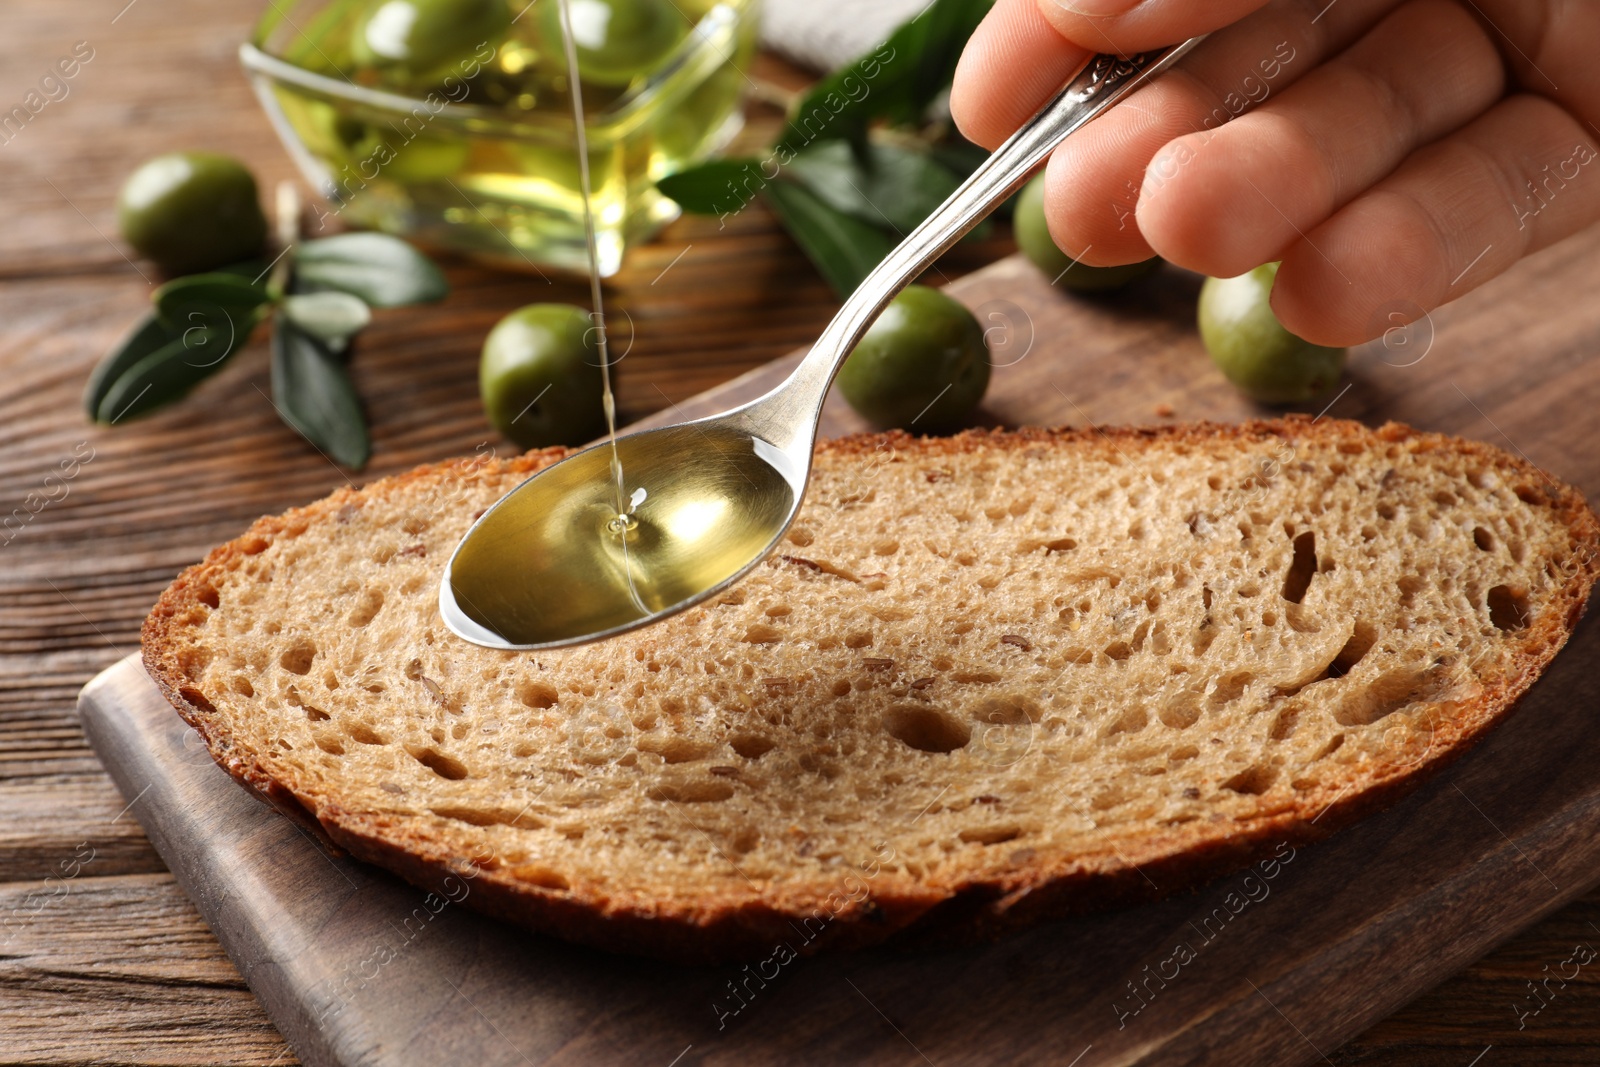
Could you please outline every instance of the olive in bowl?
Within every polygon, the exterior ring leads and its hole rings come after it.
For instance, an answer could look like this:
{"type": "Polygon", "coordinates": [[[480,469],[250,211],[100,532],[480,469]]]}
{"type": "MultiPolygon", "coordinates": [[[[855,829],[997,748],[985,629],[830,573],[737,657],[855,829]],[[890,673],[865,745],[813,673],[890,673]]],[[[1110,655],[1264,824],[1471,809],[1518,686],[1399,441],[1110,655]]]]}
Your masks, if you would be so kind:
{"type": "Polygon", "coordinates": [[[394,88],[418,90],[442,81],[473,56],[480,46],[497,44],[514,21],[507,0],[369,0],[351,36],[351,55],[358,67],[375,72],[380,81],[394,88]]]}
{"type": "MultiPolygon", "coordinates": [[[[579,73],[583,80],[599,86],[624,86],[657,68],[685,37],[690,26],[674,0],[570,0],[571,28],[579,73]]],[[[551,50],[561,55],[563,46],[559,5],[553,0],[542,0],[542,33],[551,50]]]]}

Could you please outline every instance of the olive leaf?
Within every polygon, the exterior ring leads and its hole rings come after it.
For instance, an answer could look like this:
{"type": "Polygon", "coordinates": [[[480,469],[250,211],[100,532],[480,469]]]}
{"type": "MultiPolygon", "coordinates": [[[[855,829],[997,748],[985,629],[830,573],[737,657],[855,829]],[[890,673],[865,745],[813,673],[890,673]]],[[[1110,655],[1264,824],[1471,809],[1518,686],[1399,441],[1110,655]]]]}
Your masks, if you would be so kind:
{"type": "Polygon", "coordinates": [[[154,309],[98,363],[86,385],[83,402],[90,416],[101,423],[115,423],[181,398],[245,344],[253,331],[277,307],[270,374],[281,419],[339,462],[358,469],[369,457],[370,445],[364,413],[342,364],[352,337],[371,321],[371,306],[386,307],[442,298],[449,289],[437,266],[405,242],[382,234],[354,233],[294,245],[273,263],[251,260],[169,282],[153,293],[154,309]],[[282,293],[283,278],[262,284],[275,267],[290,280],[290,296],[282,293]]]}
{"type": "Polygon", "coordinates": [[[785,174],[805,185],[816,196],[835,209],[874,226],[891,228],[902,235],[916,227],[960,185],[962,179],[928,154],[896,145],[870,142],[858,151],[846,142],[834,141],[815,145],[795,157],[785,174]]]}
{"type": "Polygon", "coordinates": [[[338,356],[319,339],[299,327],[282,312],[275,318],[272,348],[271,383],[274,400],[282,419],[335,461],[356,470],[364,466],[370,454],[370,442],[360,401],[338,356]]]}
{"type": "Polygon", "coordinates": [[[258,258],[254,258],[218,268],[210,273],[221,274],[248,279],[254,284],[263,285],[273,265],[272,261],[258,258]]]}
{"type": "Polygon", "coordinates": [[[947,95],[958,59],[969,37],[993,5],[993,0],[933,0],[919,15],[897,28],[881,45],[818,83],[795,105],[781,136],[764,159],[728,159],[700,164],[658,181],[660,191],[691,213],[724,215],[740,209],[759,192],[764,194],[782,223],[835,289],[845,295],[893,248],[898,238],[920,224],[986,157],[984,150],[961,139],[949,122],[947,95]]]}
{"type": "Polygon", "coordinates": [[[989,156],[989,151],[971,142],[954,132],[948,132],[945,137],[929,146],[929,151],[932,156],[953,173],[964,179],[972,174],[989,156]]]}
{"type": "Polygon", "coordinates": [[[241,345],[264,315],[261,309],[273,300],[266,288],[226,271],[180,277],[163,285],[151,296],[158,315],[167,325],[180,332],[200,328],[236,335],[241,345]]]}
{"type": "Polygon", "coordinates": [[[662,193],[679,204],[682,209],[693,214],[718,215],[736,212],[744,207],[766,183],[758,160],[745,158],[710,160],[658,180],[657,187],[662,193]]]}
{"type": "Polygon", "coordinates": [[[152,300],[158,311],[163,312],[170,308],[206,305],[253,308],[273,299],[266,288],[232,272],[219,271],[176,278],[160,286],[152,295],[152,300]]]}
{"type": "Polygon", "coordinates": [[[295,275],[300,291],[337,290],[359,298],[371,307],[386,308],[439,300],[448,293],[448,283],[432,261],[403,240],[383,234],[360,232],[307,241],[299,246],[295,255],[295,275]]]}
{"type": "Polygon", "coordinates": [[[244,280],[228,270],[176,279],[161,286],[151,297],[156,309],[97,364],[86,386],[83,403],[90,417],[104,424],[135,416],[181,398],[200,381],[214,373],[248,339],[270,298],[265,289],[244,280]]]}
{"type": "Polygon", "coordinates": [[[118,380],[148,356],[174,341],[179,335],[151,312],[95,366],[85,387],[83,403],[89,418],[100,420],[99,412],[108,393],[118,380]]]}
{"type": "Polygon", "coordinates": [[[321,340],[335,352],[342,350],[352,336],[368,325],[371,320],[371,311],[362,300],[347,293],[331,291],[289,295],[282,301],[281,310],[284,316],[302,330],[321,340]]]}
{"type": "Polygon", "coordinates": [[[912,123],[919,122],[950,88],[958,64],[967,42],[993,6],[993,0],[936,0],[917,17],[901,27],[908,56],[902,90],[887,102],[880,115],[891,122],[912,123]]]}
{"type": "Polygon", "coordinates": [[[147,413],[184,396],[203,380],[215,373],[242,342],[235,331],[199,326],[182,329],[171,328],[154,316],[125,344],[106,358],[105,365],[116,365],[90,414],[98,422],[111,424],[147,413]],[[149,324],[153,322],[160,330],[161,344],[149,324]]]}
{"type": "Polygon", "coordinates": [[[775,182],[766,189],[768,200],[781,221],[809,258],[841,297],[847,296],[894,247],[895,239],[882,230],[834,208],[799,183],[775,182]]]}
{"type": "Polygon", "coordinates": [[[801,98],[777,144],[781,155],[795,154],[814,141],[832,139],[863,141],[872,121],[882,120],[895,124],[918,124],[952,81],[957,61],[969,37],[992,6],[993,0],[934,0],[921,13],[896,29],[881,45],[822,80],[801,98]]]}

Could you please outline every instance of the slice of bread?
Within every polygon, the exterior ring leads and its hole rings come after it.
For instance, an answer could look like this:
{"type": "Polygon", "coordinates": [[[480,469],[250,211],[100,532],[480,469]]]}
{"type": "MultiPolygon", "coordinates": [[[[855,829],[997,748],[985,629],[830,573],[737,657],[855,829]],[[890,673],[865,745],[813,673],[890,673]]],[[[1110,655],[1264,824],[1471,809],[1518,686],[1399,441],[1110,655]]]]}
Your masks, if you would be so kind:
{"type": "Polygon", "coordinates": [[[721,599],[609,642],[538,655],[483,650],[448,633],[435,606],[443,566],[475,515],[561,451],[429,466],[259,522],[176,579],[145,624],[147,669],[234,777],[356,854],[427,886],[451,872],[473,878],[469,903],[537,930],[612,949],[703,961],[875,942],[900,934],[983,933],[1070,910],[1161,894],[1323,834],[1395,798],[1461,753],[1509,710],[1569,636],[1596,577],[1600,524],[1577,492],[1497,448],[1396,426],[1295,420],[1145,430],[973,432],[942,440],[869,435],[822,444],[804,510],[781,548],[721,599]]]}

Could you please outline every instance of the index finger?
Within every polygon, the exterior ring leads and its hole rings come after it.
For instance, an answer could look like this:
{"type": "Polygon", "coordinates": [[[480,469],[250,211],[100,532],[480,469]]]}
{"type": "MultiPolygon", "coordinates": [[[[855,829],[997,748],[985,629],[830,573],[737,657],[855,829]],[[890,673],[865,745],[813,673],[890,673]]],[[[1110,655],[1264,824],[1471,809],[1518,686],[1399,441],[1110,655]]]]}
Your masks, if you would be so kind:
{"type": "Polygon", "coordinates": [[[1209,0],[1205,3],[1195,3],[1191,0],[1035,0],[1039,12],[1064,38],[1090,50],[1126,55],[1168,45],[1225,27],[1266,5],[1269,0],[1209,0]]]}
{"type": "Polygon", "coordinates": [[[952,116],[965,138],[992,151],[1051,98],[1093,53],[1067,40],[1043,17],[1037,0],[998,0],[966,44],[956,70],[950,98],[952,116]]]}
{"type": "Polygon", "coordinates": [[[998,0],[966,45],[956,72],[950,100],[952,114],[964,137],[992,150],[1044,105],[1092,54],[1108,52],[1125,55],[1173,43],[1223,27],[1264,6],[1269,0],[1215,0],[1200,6],[1189,0],[998,0]]]}

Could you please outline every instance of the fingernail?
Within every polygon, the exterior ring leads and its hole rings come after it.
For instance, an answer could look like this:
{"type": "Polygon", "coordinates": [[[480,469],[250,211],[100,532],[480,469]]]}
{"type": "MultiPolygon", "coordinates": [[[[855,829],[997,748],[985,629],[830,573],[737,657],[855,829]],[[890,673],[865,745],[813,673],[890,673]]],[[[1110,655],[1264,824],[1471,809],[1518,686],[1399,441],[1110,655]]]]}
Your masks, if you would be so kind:
{"type": "Polygon", "coordinates": [[[1088,17],[1110,17],[1124,14],[1139,4],[1143,0],[1052,0],[1058,7],[1073,14],[1088,17]]]}

